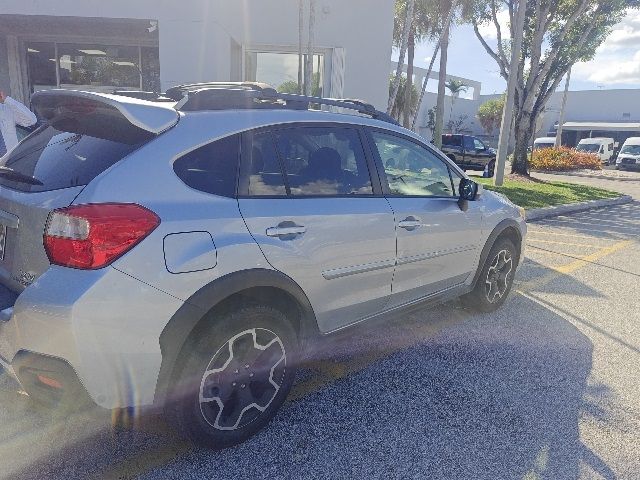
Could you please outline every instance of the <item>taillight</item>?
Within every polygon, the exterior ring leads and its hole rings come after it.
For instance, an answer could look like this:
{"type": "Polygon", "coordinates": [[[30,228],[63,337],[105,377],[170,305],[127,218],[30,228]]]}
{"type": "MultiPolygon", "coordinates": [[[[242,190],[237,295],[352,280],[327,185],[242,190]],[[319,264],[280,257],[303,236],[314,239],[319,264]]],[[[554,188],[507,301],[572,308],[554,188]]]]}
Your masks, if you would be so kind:
{"type": "Polygon", "coordinates": [[[73,206],[55,210],[49,215],[44,234],[44,246],[49,259],[52,264],[81,269],[98,269],[108,265],[124,254],[152,232],[160,223],[159,217],[150,210],[135,204],[104,203],[73,206]]]}

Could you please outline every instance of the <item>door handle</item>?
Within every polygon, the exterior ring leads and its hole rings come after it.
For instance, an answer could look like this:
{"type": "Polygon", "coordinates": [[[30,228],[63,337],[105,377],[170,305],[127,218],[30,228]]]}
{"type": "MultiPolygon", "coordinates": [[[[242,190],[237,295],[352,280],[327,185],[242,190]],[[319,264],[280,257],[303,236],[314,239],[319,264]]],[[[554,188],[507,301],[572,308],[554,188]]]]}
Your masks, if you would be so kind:
{"type": "Polygon", "coordinates": [[[278,226],[274,227],[267,228],[266,235],[272,237],[278,237],[283,240],[290,239],[296,236],[304,234],[306,231],[306,227],[304,226],[297,225],[293,222],[281,222],[278,226]]]}
{"type": "Polygon", "coordinates": [[[422,223],[420,219],[416,217],[410,216],[399,222],[398,226],[401,228],[411,231],[416,229],[422,226],[422,223]]]}

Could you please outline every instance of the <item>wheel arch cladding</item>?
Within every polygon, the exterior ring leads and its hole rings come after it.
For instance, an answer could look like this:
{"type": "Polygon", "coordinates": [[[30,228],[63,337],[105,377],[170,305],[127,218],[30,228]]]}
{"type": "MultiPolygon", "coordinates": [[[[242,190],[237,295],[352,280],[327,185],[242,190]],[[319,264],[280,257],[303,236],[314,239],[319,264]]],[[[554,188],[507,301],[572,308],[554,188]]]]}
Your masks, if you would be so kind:
{"type": "Polygon", "coordinates": [[[489,236],[482,250],[478,267],[473,280],[472,286],[475,286],[479,277],[486,260],[492,247],[499,239],[506,238],[512,241],[516,249],[517,257],[519,260],[522,249],[522,236],[520,230],[516,221],[512,219],[505,219],[500,222],[493,230],[489,236]]]}
{"type": "Polygon", "coordinates": [[[160,346],[162,354],[162,362],[156,385],[154,400],[155,407],[163,405],[177,367],[182,349],[201,328],[206,328],[214,321],[213,316],[223,314],[233,308],[253,302],[267,304],[282,311],[290,319],[298,335],[301,347],[304,348],[306,340],[320,334],[313,309],[305,293],[291,278],[278,271],[263,269],[251,269],[232,273],[217,279],[204,286],[191,296],[175,313],[163,330],[160,336],[160,346]]]}

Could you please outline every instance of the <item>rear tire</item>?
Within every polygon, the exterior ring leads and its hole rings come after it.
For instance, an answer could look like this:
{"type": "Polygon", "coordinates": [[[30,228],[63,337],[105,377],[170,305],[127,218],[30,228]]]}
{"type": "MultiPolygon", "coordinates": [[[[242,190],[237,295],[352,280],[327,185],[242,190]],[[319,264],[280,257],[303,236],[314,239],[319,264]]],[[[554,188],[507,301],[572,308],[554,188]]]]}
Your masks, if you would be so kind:
{"type": "Polygon", "coordinates": [[[293,383],[296,368],[297,344],[296,332],[283,313],[268,306],[250,306],[233,311],[212,322],[210,327],[198,335],[184,350],[176,377],[171,392],[166,414],[180,434],[194,442],[215,449],[222,449],[243,442],[267,425],[284,401],[293,383]]]}
{"type": "Polygon", "coordinates": [[[497,310],[505,301],[512,287],[517,263],[517,254],[516,249],[512,241],[506,238],[497,239],[486,259],[474,288],[471,292],[461,297],[461,301],[465,307],[482,312],[488,313],[497,310]]]}

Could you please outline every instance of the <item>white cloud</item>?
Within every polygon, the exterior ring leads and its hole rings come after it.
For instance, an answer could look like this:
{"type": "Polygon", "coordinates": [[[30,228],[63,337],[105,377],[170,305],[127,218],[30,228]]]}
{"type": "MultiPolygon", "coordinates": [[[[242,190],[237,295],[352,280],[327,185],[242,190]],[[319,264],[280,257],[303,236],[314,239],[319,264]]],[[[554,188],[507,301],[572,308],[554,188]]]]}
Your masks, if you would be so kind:
{"type": "MultiPolygon", "coordinates": [[[[501,30],[501,34],[503,39],[509,38],[509,25],[510,21],[509,14],[508,10],[505,9],[497,12],[497,17],[501,30]]],[[[478,26],[479,31],[485,40],[492,39],[497,39],[497,31],[495,25],[493,21],[488,22],[478,26]]]]}
{"type": "Polygon", "coordinates": [[[598,49],[596,55],[592,61],[575,64],[573,70],[573,75],[576,79],[594,82],[605,85],[612,84],[640,84],[640,11],[630,10],[622,21],[614,27],[612,33],[598,49]]]}
{"type": "Polygon", "coordinates": [[[589,62],[576,64],[573,70],[575,78],[586,80],[602,84],[631,84],[636,83],[640,84],[640,49],[634,53],[630,53],[626,55],[615,55],[599,54],[594,60],[589,62]]]}

